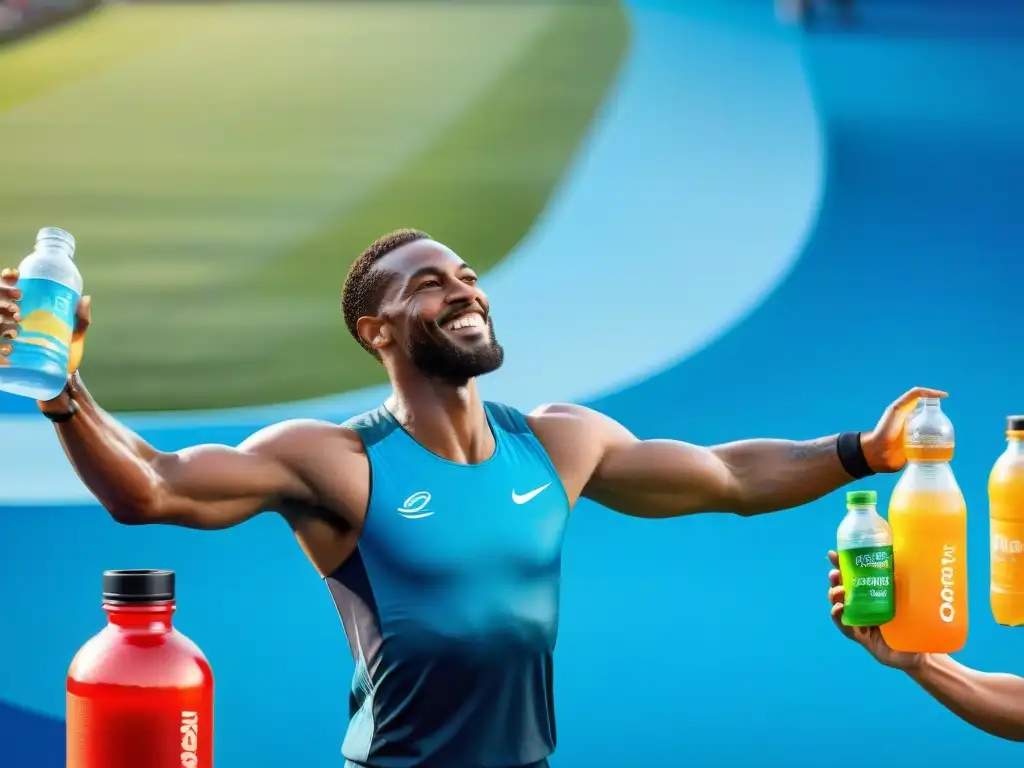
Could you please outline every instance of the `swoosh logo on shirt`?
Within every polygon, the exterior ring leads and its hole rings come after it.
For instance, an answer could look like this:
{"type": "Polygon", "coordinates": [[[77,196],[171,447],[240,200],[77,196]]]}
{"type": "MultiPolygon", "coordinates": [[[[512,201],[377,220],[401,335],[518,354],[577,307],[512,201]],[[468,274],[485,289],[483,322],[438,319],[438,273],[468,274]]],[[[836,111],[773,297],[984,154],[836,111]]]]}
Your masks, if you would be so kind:
{"type": "Polygon", "coordinates": [[[520,495],[513,490],[512,493],[512,499],[515,504],[520,505],[527,503],[541,493],[550,486],[550,482],[542,486],[524,494],[520,495]]]}

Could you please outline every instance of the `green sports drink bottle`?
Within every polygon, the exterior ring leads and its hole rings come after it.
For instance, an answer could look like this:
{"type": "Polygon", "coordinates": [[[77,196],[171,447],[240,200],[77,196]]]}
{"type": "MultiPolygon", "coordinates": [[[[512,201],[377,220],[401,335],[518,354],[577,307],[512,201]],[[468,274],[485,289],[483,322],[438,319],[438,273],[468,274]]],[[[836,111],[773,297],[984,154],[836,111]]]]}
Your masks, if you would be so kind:
{"type": "Polygon", "coordinates": [[[845,589],[845,605],[842,621],[845,626],[878,626],[891,621],[895,615],[895,603],[893,557],[893,534],[888,522],[879,515],[876,508],[878,494],[874,491],[853,491],[847,493],[847,514],[839,526],[837,537],[837,549],[840,569],[845,589]]]}

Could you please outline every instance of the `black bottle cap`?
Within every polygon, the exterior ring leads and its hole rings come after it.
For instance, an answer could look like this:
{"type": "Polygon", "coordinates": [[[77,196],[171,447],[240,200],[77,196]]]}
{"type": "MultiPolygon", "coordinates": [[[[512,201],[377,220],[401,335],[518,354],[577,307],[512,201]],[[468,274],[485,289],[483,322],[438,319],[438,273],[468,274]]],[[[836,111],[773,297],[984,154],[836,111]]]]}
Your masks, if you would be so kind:
{"type": "Polygon", "coordinates": [[[1024,415],[1007,416],[1007,431],[1013,431],[1015,432],[1024,431],[1024,415]]]}
{"type": "Polygon", "coordinates": [[[140,604],[169,602],[175,600],[175,572],[166,570],[141,569],[143,570],[110,570],[103,572],[103,602],[117,604],[140,604]]]}

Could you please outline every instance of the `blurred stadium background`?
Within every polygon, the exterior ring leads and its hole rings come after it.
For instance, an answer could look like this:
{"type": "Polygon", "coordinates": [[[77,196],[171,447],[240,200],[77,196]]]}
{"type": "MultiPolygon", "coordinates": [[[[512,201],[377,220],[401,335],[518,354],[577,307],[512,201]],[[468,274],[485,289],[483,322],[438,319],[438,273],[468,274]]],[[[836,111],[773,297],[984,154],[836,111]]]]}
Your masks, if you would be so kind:
{"type": "MultiPolygon", "coordinates": [[[[483,270],[508,358],[506,369],[483,382],[484,394],[528,409],[542,399],[573,399],[605,410],[641,434],[710,443],[760,434],[799,438],[869,426],[889,400],[914,383],[945,387],[958,436],[957,470],[971,510],[972,635],[961,659],[974,666],[1020,672],[1021,634],[994,626],[988,611],[985,477],[1001,447],[1004,416],[1022,410],[1019,316],[1024,164],[1024,10],[1001,0],[860,0],[845,3],[694,0],[89,3],[72,0],[2,0],[0,21],[0,262],[13,265],[29,250],[37,227],[57,224],[74,232],[96,322],[83,370],[97,398],[161,448],[239,439],[271,420],[296,414],[341,419],[379,399],[383,372],[345,336],[336,300],[348,264],[371,239],[400,225],[426,228],[483,270]]],[[[824,557],[843,509],[839,493],[799,510],[752,521],[714,516],[645,525],[581,503],[567,545],[557,681],[560,768],[856,764],[869,754],[878,767],[1011,761],[1011,747],[971,731],[899,675],[877,668],[835,633],[826,615],[824,557]]],[[[180,626],[208,652],[218,678],[218,766],[338,766],[351,668],[339,621],[284,527],[269,517],[221,534],[119,528],[91,503],[30,403],[0,396],[0,432],[6,444],[0,493],[0,727],[7,765],[63,765],[63,675],[74,650],[101,625],[97,582],[104,567],[170,567],[181,574],[180,626]]],[[[892,477],[861,483],[888,495],[892,477]]]]}
{"type": "Polygon", "coordinates": [[[324,395],[383,380],[381,367],[338,334],[338,288],[352,257],[396,221],[427,227],[489,268],[530,229],[577,147],[624,53],[628,32],[623,10],[613,1],[582,4],[383,2],[127,4],[109,6],[69,27],[23,43],[0,58],[0,97],[5,145],[14,148],[0,183],[0,253],[16,254],[26,248],[25,222],[57,217],[83,241],[82,257],[102,320],[90,342],[91,385],[114,409],[153,410],[239,406],[324,395]]]}

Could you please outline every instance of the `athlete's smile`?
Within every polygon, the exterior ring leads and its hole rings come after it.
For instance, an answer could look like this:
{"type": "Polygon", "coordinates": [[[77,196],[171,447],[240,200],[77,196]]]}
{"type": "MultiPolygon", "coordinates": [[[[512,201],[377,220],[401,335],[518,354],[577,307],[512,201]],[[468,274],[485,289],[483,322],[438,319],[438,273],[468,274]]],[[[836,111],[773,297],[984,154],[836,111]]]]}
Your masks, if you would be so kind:
{"type": "Polygon", "coordinates": [[[476,312],[472,312],[459,317],[453,320],[446,325],[447,330],[454,331],[465,328],[476,327],[482,327],[484,324],[483,317],[476,312]]]}
{"type": "Polygon", "coordinates": [[[487,333],[487,321],[482,311],[476,307],[456,313],[455,317],[446,319],[440,326],[444,332],[460,336],[472,336],[487,333]]]}

